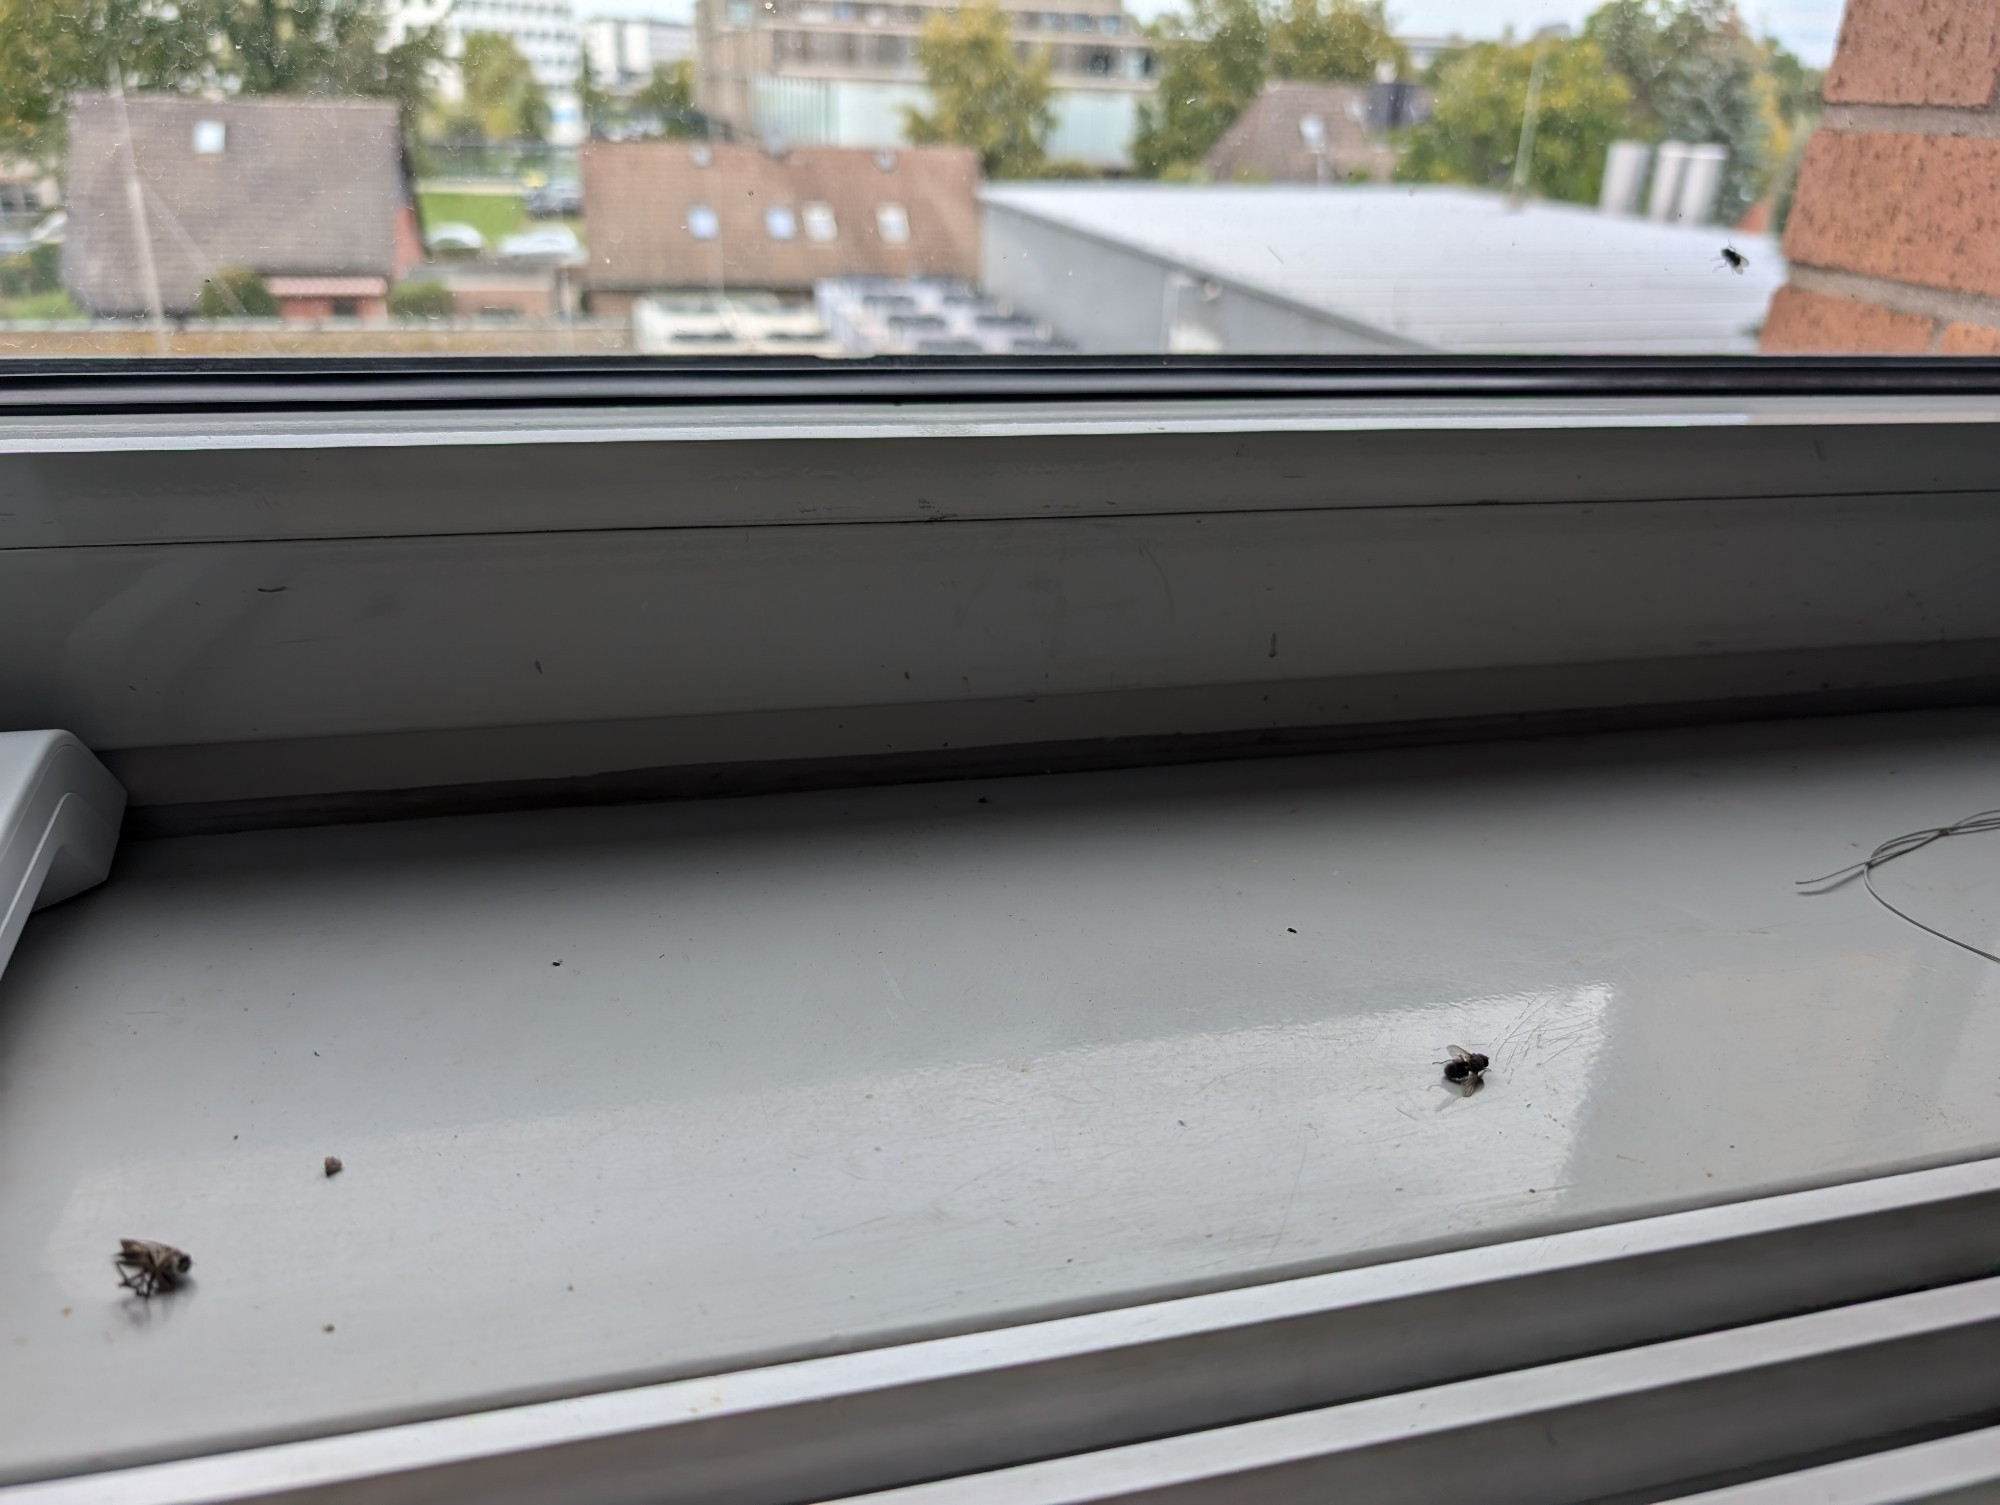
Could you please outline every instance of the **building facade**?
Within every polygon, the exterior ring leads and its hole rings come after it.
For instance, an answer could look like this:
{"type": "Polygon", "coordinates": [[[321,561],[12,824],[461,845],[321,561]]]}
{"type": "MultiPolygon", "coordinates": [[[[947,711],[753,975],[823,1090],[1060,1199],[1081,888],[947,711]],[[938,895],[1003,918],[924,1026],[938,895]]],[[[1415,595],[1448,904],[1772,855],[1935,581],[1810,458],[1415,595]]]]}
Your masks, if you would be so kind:
{"type": "MultiPolygon", "coordinates": [[[[697,104],[707,114],[750,136],[802,144],[881,148],[905,144],[904,107],[924,108],[929,101],[917,55],[917,39],[936,6],[858,0],[699,0],[696,6],[697,104]]],[[[1006,3],[1018,51],[1047,48],[1051,55],[1055,124],[1048,143],[1049,155],[1108,169],[1127,165],[1139,105],[1153,90],[1154,58],[1139,25],[1116,0],[1034,0],[1034,6],[1006,3]]]]}
{"type": "Polygon", "coordinates": [[[1989,0],[1935,0],[1919,8],[1904,0],[1849,0],[1825,88],[1826,112],[1806,149],[1784,242],[1790,281],[1774,298],[1761,338],[1766,354],[2000,355],[2000,216],[2000,18],[1989,0]]]}
{"type": "Polygon", "coordinates": [[[657,69],[692,57],[694,52],[693,27],[687,23],[654,18],[597,17],[583,23],[582,45],[598,87],[616,94],[626,95],[647,84],[657,69]]]}
{"type": "Polygon", "coordinates": [[[442,27],[448,61],[438,80],[439,94],[449,102],[462,97],[463,81],[455,61],[463,55],[464,37],[476,33],[496,33],[508,37],[527,59],[550,107],[550,140],[559,145],[571,145],[583,139],[584,131],[577,86],[582,57],[582,36],[571,0],[390,0],[389,44],[400,42],[410,31],[434,25],[442,27]]]}

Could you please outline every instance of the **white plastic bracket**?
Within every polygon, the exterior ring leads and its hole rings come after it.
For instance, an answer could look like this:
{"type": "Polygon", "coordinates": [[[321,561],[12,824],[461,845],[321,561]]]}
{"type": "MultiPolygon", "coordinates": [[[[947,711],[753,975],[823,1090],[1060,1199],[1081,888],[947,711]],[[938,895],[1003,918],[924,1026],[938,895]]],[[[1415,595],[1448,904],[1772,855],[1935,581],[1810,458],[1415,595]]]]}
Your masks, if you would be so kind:
{"type": "Polygon", "coordinates": [[[4,969],[31,911],[55,904],[103,881],[108,874],[127,801],[126,791],[80,740],[62,731],[0,732],[0,972],[4,969]]]}

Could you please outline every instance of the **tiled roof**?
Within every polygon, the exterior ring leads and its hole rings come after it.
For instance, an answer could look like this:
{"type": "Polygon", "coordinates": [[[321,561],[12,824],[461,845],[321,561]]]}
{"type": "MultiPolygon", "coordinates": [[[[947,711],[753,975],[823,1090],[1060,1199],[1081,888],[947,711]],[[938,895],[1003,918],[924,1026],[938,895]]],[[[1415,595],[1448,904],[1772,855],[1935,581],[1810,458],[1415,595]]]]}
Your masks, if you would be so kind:
{"type": "Polygon", "coordinates": [[[961,148],[909,148],[892,151],[801,147],[778,157],[753,147],[679,141],[592,143],[582,152],[590,286],[632,291],[686,287],[804,289],[823,278],[861,276],[975,278],[978,270],[978,154],[961,148]]]}
{"type": "MultiPolygon", "coordinates": [[[[204,281],[218,270],[244,266],[267,275],[389,277],[393,274],[395,218],[403,197],[395,105],[385,101],[304,99],[207,101],[176,96],[129,96],[126,105],[163,302],[169,312],[192,310],[204,281]]],[[[106,94],[83,94],[71,106],[64,279],[81,304],[98,314],[137,314],[145,309],[115,101],[106,94]]]]}
{"type": "Polygon", "coordinates": [[[1321,119],[1331,177],[1342,180],[1357,174],[1386,179],[1394,163],[1394,152],[1384,143],[1371,137],[1367,124],[1372,89],[1367,84],[1272,83],[1246,109],[1203,160],[1214,181],[1316,182],[1319,173],[1315,156],[1300,132],[1301,122],[1310,115],[1321,119]]]}

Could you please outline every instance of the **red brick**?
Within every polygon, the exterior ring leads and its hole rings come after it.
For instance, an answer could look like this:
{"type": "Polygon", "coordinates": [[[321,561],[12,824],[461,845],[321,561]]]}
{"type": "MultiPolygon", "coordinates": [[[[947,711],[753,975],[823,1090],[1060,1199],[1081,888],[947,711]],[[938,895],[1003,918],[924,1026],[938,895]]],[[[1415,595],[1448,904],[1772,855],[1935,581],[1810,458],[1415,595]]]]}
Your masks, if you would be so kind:
{"type": "Polygon", "coordinates": [[[1938,346],[1938,353],[1946,355],[1960,355],[1983,356],[2000,354],[2000,329],[1962,323],[1953,323],[1946,328],[1938,346]]]}
{"type": "Polygon", "coordinates": [[[1762,330],[1761,349],[1765,354],[1918,354],[1928,349],[1934,321],[1884,308],[1860,300],[1820,295],[1787,286],[1776,293],[1762,330]]]}
{"type": "Polygon", "coordinates": [[[2000,7],[1991,0],[1848,0],[1838,46],[1826,79],[1825,96],[1829,102],[1935,105],[1981,107],[1992,103],[2000,77],[2000,7]]]}
{"type": "Polygon", "coordinates": [[[1964,292],[2000,295],[2000,139],[1947,138],[1897,134],[1860,135],[1820,130],[1809,143],[1784,244],[1786,259],[1799,264],[1857,272],[1901,282],[1964,292]]]}

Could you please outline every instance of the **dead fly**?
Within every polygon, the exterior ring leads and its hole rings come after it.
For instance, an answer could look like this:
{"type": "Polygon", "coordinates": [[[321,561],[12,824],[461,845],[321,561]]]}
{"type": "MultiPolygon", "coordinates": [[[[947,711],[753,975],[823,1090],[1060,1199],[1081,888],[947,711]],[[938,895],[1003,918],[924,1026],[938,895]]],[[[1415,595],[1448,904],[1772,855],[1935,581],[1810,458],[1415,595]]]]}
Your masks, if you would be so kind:
{"type": "Polygon", "coordinates": [[[1724,245],[1715,264],[1717,270],[1726,267],[1737,275],[1742,275],[1748,268],[1749,258],[1729,245],[1724,245]]]}
{"type": "Polygon", "coordinates": [[[188,1254],[169,1245],[147,1240],[125,1238],[120,1240],[121,1249],[113,1262],[121,1274],[120,1285],[135,1292],[142,1298],[149,1298],[157,1293],[175,1289],[191,1268],[192,1260],[188,1254]]]}
{"type": "Polygon", "coordinates": [[[1468,1096],[1483,1084],[1483,1075],[1490,1065],[1487,1055],[1467,1051],[1457,1045],[1449,1045],[1448,1050],[1449,1060],[1442,1063],[1444,1081],[1459,1086],[1468,1096]]]}

